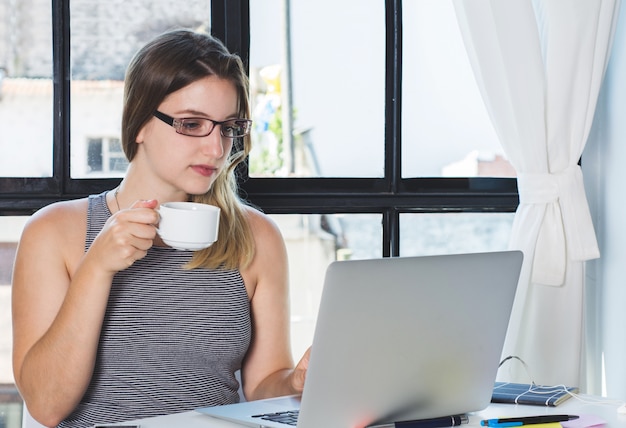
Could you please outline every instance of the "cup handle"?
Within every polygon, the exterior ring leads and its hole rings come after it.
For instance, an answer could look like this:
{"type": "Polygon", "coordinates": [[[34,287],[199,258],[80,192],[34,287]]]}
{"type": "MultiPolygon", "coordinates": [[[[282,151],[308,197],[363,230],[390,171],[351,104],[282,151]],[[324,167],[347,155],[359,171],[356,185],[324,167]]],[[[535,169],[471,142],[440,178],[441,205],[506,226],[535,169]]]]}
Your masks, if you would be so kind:
{"type": "Polygon", "coordinates": [[[156,224],[155,227],[157,234],[161,235],[161,232],[159,228],[160,223],[161,219],[161,215],[160,210],[159,208],[155,208],[155,210],[159,216],[159,223],[156,224]]]}

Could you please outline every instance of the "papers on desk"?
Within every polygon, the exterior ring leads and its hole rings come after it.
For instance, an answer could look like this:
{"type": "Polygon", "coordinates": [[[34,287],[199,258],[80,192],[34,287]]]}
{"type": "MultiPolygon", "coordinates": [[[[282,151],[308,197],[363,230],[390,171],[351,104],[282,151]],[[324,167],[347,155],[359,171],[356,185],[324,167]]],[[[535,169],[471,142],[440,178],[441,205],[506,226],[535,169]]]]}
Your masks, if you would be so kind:
{"type": "Polygon", "coordinates": [[[597,416],[593,415],[579,415],[581,416],[577,419],[569,421],[549,423],[537,424],[525,425],[531,428],[589,428],[602,427],[606,425],[605,421],[597,416]]]}
{"type": "Polygon", "coordinates": [[[578,419],[561,423],[562,428],[581,428],[602,427],[606,425],[606,421],[599,417],[594,415],[587,415],[581,414],[578,419]]]}
{"type": "Polygon", "coordinates": [[[534,424],[530,425],[527,425],[534,428],[539,428],[543,427],[548,428],[560,428],[564,426],[560,424],[562,423],[555,422],[557,423],[534,424]]]}
{"type": "MultiPolygon", "coordinates": [[[[599,417],[594,415],[579,415],[578,418],[567,421],[558,422],[532,423],[540,421],[521,421],[526,417],[512,418],[512,419],[504,417],[497,420],[489,420],[489,426],[496,426],[504,427],[527,426],[530,428],[579,428],[589,428],[602,427],[606,425],[606,421],[599,417]]],[[[536,416],[525,418],[527,419],[551,417],[549,415],[545,415],[541,416],[536,416]]],[[[486,421],[482,421],[480,425],[487,425],[486,421]]]]}

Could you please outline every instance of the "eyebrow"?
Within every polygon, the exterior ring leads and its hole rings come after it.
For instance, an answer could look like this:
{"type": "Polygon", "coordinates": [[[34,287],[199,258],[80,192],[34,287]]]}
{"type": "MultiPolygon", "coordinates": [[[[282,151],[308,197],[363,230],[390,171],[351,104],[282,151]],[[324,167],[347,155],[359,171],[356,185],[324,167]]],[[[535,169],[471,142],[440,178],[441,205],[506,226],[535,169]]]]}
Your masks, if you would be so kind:
{"type": "MultiPolygon", "coordinates": [[[[175,113],[175,114],[186,115],[192,115],[193,117],[210,118],[211,118],[211,116],[201,111],[196,110],[192,109],[183,109],[185,110],[180,110],[175,113]]],[[[237,112],[230,115],[229,116],[228,114],[224,120],[236,119],[239,118],[239,117],[237,112]]]]}

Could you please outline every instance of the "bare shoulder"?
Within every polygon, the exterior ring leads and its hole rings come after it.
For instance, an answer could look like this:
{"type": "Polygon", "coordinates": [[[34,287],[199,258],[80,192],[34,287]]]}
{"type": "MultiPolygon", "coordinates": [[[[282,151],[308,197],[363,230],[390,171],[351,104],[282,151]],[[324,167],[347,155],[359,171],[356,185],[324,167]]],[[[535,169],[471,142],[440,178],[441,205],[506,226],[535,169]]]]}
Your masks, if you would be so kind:
{"type": "Polygon", "coordinates": [[[276,268],[286,265],[287,252],[282,234],[275,221],[266,214],[251,207],[246,207],[246,212],[254,240],[255,249],[254,254],[254,258],[251,265],[252,271],[259,270],[264,271],[268,266],[272,266],[276,268]]]}
{"type": "Polygon", "coordinates": [[[260,239],[279,238],[282,242],[282,235],[275,221],[266,214],[254,208],[246,205],[245,209],[251,229],[256,241],[260,239]]]}
{"type": "Polygon", "coordinates": [[[67,224],[75,224],[77,220],[86,224],[87,208],[87,199],[82,199],[57,202],[44,207],[35,213],[27,223],[27,227],[40,228],[46,228],[52,226],[58,227],[67,224]]]}
{"type": "Polygon", "coordinates": [[[41,209],[32,216],[27,223],[20,239],[14,264],[13,281],[14,300],[16,305],[29,305],[33,307],[35,301],[41,303],[40,314],[50,308],[47,304],[51,302],[59,302],[60,296],[64,295],[69,283],[71,275],[84,253],[84,244],[86,232],[86,218],[87,204],[86,200],[71,201],[55,203],[41,209]]]}
{"type": "Polygon", "coordinates": [[[79,199],[75,200],[54,203],[43,208],[35,213],[29,220],[24,229],[21,240],[21,245],[27,245],[34,240],[40,245],[53,245],[56,243],[67,243],[72,244],[76,242],[84,242],[86,230],[87,214],[87,199],[79,199]]]}

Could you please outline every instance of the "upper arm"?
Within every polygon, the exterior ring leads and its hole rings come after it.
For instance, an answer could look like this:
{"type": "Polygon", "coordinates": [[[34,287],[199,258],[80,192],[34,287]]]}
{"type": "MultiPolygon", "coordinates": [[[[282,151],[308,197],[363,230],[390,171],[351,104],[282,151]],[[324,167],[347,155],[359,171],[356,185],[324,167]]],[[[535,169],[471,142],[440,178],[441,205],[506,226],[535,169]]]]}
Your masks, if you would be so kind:
{"type": "Polygon", "coordinates": [[[277,371],[293,367],[289,335],[290,325],[288,263],[285,245],[278,227],[265,215],[255,212],[250,215],[251,228],[255,236],[256,250],[253,262],[243,273],[247,287],[252,280],[254,286],[251,299],[251,307],[253,327],[252,343],[247,354],[242,372],[246,396],[266,378],[277,371]]]}
{"type": "Polygon", "coordinates": [[[44,208],[33,216],[26,225],[19,242],[14,265],[12,284],[13,356],[14,371],[17,379],[25,355],[37,340],[42,337],[52,323],[62,303],[70,282],[71,256],[72,252],[80,257],[81,248],[75,249],[76,242],[84,233],[77,232],[81,220],[76,211],[78,203],[72,204],[60,204],[44,208]],[[68,229],[68,222],[73,226],[68,229]]]}

